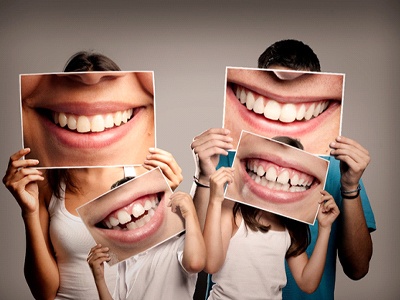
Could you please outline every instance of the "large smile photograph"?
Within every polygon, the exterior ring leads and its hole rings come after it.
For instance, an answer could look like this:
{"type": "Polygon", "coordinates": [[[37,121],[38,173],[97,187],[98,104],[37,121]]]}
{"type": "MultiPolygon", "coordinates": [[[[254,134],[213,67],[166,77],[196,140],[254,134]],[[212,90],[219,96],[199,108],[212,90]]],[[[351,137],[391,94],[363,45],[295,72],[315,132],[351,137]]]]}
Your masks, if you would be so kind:
{"type": "Polygon", "coordinates": [[[95,72],[28,74],[20,75],[21,115],[23,148],[28,147],[31,151],[26,158],[39,159],[39,168],[138,165],[143,163],[150,147],[155,147],[155,122],[154,75],[152,71],[136,71],[132,72],[110,71],[95,72]]]}
{"type": "Polygon", "coordinates": [[[300,140],[307,152],[322,155],[329,155],[330,149],[328,144],[341,134],[341,128],[344,88],[344,74],[300,71],[227,67],[226,69],[224,115],[223,120],[223,127],[229,129],[236,146],[242,129],[271,138],[275,136],[289,136],[300,140]]]}
{"type": "Polygon", "coordinates": [[[225,197],[230,200],[246,204],[264,210],[309,224],[314,224],[319,207],[320,193],[324,188],[329,165],[329,161],[306,152],[293,146],[286,144],[287,137],[276,137],[272,139],[260,136],[246,131],[242,131],[233,165],[234,171],[234,182],[227,187],[225,197]]]}
{"type": "Polygon", "coordinates": [[[111,190],[77,209],[79,215],[96,242],[104,246],[109,247],[110,259],[109,264],[112,265],[139,253],[146,251],[180,233],[184,230],[184,224],[183,219],[180,214],[172,212],[171,208],[167,207],[172,192],[166,180],[159,167],[157,167],[111,190]]]}

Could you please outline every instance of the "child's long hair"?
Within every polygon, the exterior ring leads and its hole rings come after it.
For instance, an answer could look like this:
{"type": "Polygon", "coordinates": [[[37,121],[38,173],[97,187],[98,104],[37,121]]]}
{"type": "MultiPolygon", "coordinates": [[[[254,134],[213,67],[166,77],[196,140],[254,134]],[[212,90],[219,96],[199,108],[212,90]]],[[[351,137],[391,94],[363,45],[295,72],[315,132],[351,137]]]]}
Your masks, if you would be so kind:
{"type": "MultiPolygon", "coordinates": [[[[284,225],[287,229],[291,238],[291,244],[286,254],[286,258],[293,256],[297,256],[304,252],[307,248],[310,243],[310,230],[308,224],[304,223],[281,216],[280,219],[284,225]]],[[[233,208],[234,219],[236,219],[236,215],[240,213],[244,221],[247,228],[253,231],[260,231],[266,233],[270,229],[270,225],[267,226],[260,223],[259,220],[260,219],[262,210],[240,203],[236,202],[233,208]]]]}
{"type": "MultiPolygon", "coordinates": [[[[310,243],[311,240],[310,231],[308,224],[297,221],[281,216],[280,219],[288,231],[291,238],[291,244],[286,254],[286,258],[299,255],[305,251],[310,243]]],[[[236,202],[233,208],[234,220],[239,212],[240,213],[245,223],[246,227],[253,231],[259,231],[266,233],[270,229],[270,225],[268,226],[264,225],[259,222],[261,215],[261,210],[247,205],[236,202]]],[[[303,150],[304,148],[302,144],[298,140],[284,136],[279,136],[272,138],[275,140],[303,150]]]]}

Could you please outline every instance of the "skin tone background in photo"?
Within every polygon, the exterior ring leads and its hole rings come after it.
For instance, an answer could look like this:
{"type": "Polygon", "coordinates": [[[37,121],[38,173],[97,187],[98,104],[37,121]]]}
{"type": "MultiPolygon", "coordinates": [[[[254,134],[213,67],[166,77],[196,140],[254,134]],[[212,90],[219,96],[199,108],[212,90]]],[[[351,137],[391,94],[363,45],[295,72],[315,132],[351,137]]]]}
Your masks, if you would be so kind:
{"type": "Polygon", "coordinates": [[[234,171],[234,182],[226,188],[225,198],[246,204],[290,218],[310,224],[314,224],[321,197],[320,191],[324,189],[329,162],[323,159],[293,147],[247,131],[242,131],[240,137],[233,165],[234,171]],[[290,177],[291,185],[287,183],[290,177]],[[275,178],[279,177],[274,184],[275,178]]]}
{"type": "Polygon", "coordinates": [[[118,72],[94,72],[39,74],[24,74],[20,75],[21,101],[21,111],[23,138],[23,148],[27,147],[32,150],[25,159],[34,158],[39,160],[39,167],[51,168],[58,167],[129,165],[140,164],[144,161],[150,147],[155,147],[154,93],[153,72],[147,71],[118,72]],[[123,148],[131,150],[119,152],[123,148]],[[117,152],[120,155],[110,155],[117,152]]]}
{"type": "MultiPolygon", "coordinates": [[[[184,230],[184,225],[183,218],[178,214],[173,212],[168,205],[172,192],[160,168],[156,168],[137,177],[87,203],[77,209],[87,228],[97,243],[109,248],[110,260],[109,264],[112,265],[129,257],[145,251],[163,242],[184,230]],[[110,222],[111,218],[118,219],[122,217],[117,216],[123,211],[129,211],[129,215],[133,214],[137,214],[139,219],[135,221],[135,226],[127,230],[117,229],[110,229],[97,225],[106,221],[110,222]],[[135,208],[135,205],[141,205],[141,208],[135,208]],[[145,204],[146,199],[151,204],[145,204]]],[[[116,227],[120,227],[119,223],[116,227]]]]}
{"type": "Polygon", "coordinates": [[[233,144],[235,149],[242,129],[268,137],[281,136],[288,136],[298,139],[303,145],[305,150],[314,154],[326,155],[330,152],[329,143],[340,134],[341,117],[343,105],[344,81],[344,74],[339,74],[316,72],[296,72],[285,70],[278,71],[232,67],[227,67],[226,74],[226,81],[227,85],[225,94],[223,127],[231,130],[231,135],[234,140],[233,144]]]}
{"type": "MultiPolygon", "coordinates": [[[[400,39],[399,0],[316,1],[270,1],[263,3],[256,1],[208,1],[204,2],[160,1],[133,2],[123,1],[70,1],[66,2],[42,1],[29,2],[18,0],[0,4],[1,74],[0,87],[2,97],[0,114],[1,164],[4,175],[10,155],[21,148],[18,75],[25,73],[60,72],[68,58],[77,51],[93,49],[110,57],[124,70],[154,70],[157,101],[156,115],[157,125],[157,146],[172,153],[182,168],[185,179],[179,189],[189,192],[195,167],[190,147],[193,137],[211,127],[220,127],[223,113],[224,77],[226,66],[257,67],[257,59],[267,46],[279,40],[292,38],[304,41],[318,54],[323,72],[346,73],[345,99],[346,103],[342,123],[342,135],[356,140],[369,151],[372,159],[363,177],[377,223],[377,231],[372,234],[374,251],[368,275],[359,281],[352,281],[345,276],[338,263],[336,290],[336,299],[397,299],[400,293],[398,282],[400,275],[400,241],[397,237],[400,224],[398,213],[400,206],[395,188],[399,177],[400,163],[397,157],[397,150],[400,145],[398,113],[400,109],[399,68],[400,39]]],[[[0,276],[1,299],[33,299],[23,276],[23,265],[25,249],[25,234],[19,206],[4,185],[0,185],[1,205],[2,269],[0,276]]]]}

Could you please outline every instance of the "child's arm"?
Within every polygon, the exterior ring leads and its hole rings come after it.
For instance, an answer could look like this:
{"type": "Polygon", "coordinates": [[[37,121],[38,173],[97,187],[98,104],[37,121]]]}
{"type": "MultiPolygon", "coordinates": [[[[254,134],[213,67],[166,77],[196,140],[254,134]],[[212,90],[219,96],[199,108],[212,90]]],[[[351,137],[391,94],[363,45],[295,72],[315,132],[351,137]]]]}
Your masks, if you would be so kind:
{"type": "Polygon", "coordinates": [[[304,252],[298,256],[288,258],[288,264],[297,284],[301,290],[307,293],[312,293],[317,289],[321,280],[324,269],[326,258],[329,239],[332,224],[339,214],[339,210],[332,196],[325,191],[321,191],[322,197],[320,204],[321,204],[317,217],[318,221],[318,236],[314,250],[310,258],[308,259],[307,254],[304,252]]]}
{"type": "Polygon", "coordinates": [[[206,251],[204,242],[195,208],[191,196],[183,192],[176,192],[170,196],[171,201],[168,206],[171,206],[173,212],[176,212],[178,208],[182,216],[185,220],[185,231],[186,229],[182,263],[182,264],[186,271],[190,273],[197,273],[203,270],[206,258],[206,251]]]}
{"type": "Polygon", "coordinates": [[[92,271],[99,296],[99,300],[112,300],[112,297],[109,291],[105,281],[104,272],[104,262],[108,261],[110,258],[108,253],[109,249],[107,247],[103,247],[99,244],[90,250],[87,260],[90,267],[92,271]]]}
{"type": "Polygon", "coordinates": [[[232,207],[228,203],[223,204],[224,198],[224,187],[226,183],[233,183],[233,168],[219,168],[210,178],[210,198],[207,210],[205,224],[203,234],[206,246],[207,254],[206,266],[204,270],[208,273],[212,274],[219,271],[224,263],[232,234],[233,230],[233,214],[232,207]]]}

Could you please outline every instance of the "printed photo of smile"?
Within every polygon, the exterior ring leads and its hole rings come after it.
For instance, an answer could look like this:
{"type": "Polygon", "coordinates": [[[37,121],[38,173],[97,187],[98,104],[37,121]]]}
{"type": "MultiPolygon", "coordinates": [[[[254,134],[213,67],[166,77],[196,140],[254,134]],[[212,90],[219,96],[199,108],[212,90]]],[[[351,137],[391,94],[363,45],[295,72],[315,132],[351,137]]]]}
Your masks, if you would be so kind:
{"type": "Polygon", "coordinates": [[[34,74],[20,74],[21,115],[22,123],[23,147],[29,147],[31,151],[26,158],[39,159],[39,168],[139,165],[143,163],[150,147],[155,147],[154,84],[154,75],[152,71],[134,72],[108,71],[94,72],[34,74]]]}
{"type": "Polygon", "coordinates": [[[255,69],[226,67],[226,82],[223,127],[230,130],[234,145],[236,146],[242,129],[271,138],[275,136],[289,136],[300,140],[307,152],[322,155],[329,155],[330,149],[328,144],[341,134],[341,125],[344,89],[344,74],[282,70],[255,69]]]}
{"type": "Polygon", "coordinates": [[[112,265],[129,257],[145,251],[184,231],[184,224],[183,219],[180,214],[172,212],[171,208],[167,206],[172,192],[159,166],[111,190],[77,209],[78,213],[96,242],[96,243],[109,248],[110,258],[109,264],[112,265]]]}
{"type": "Polygon", "coordinates": [[[320,192],[324,189],[329,163],[328,161],[282,142],[289,138],[280,136],[271,139],[245,131],[242,131],[233,165],[234,171],[234,183],[227,186],[225,197],[233,201],[240,202],[264,210],[309,224],[314,224],[319,207],[321,196],[320,192]]]}

